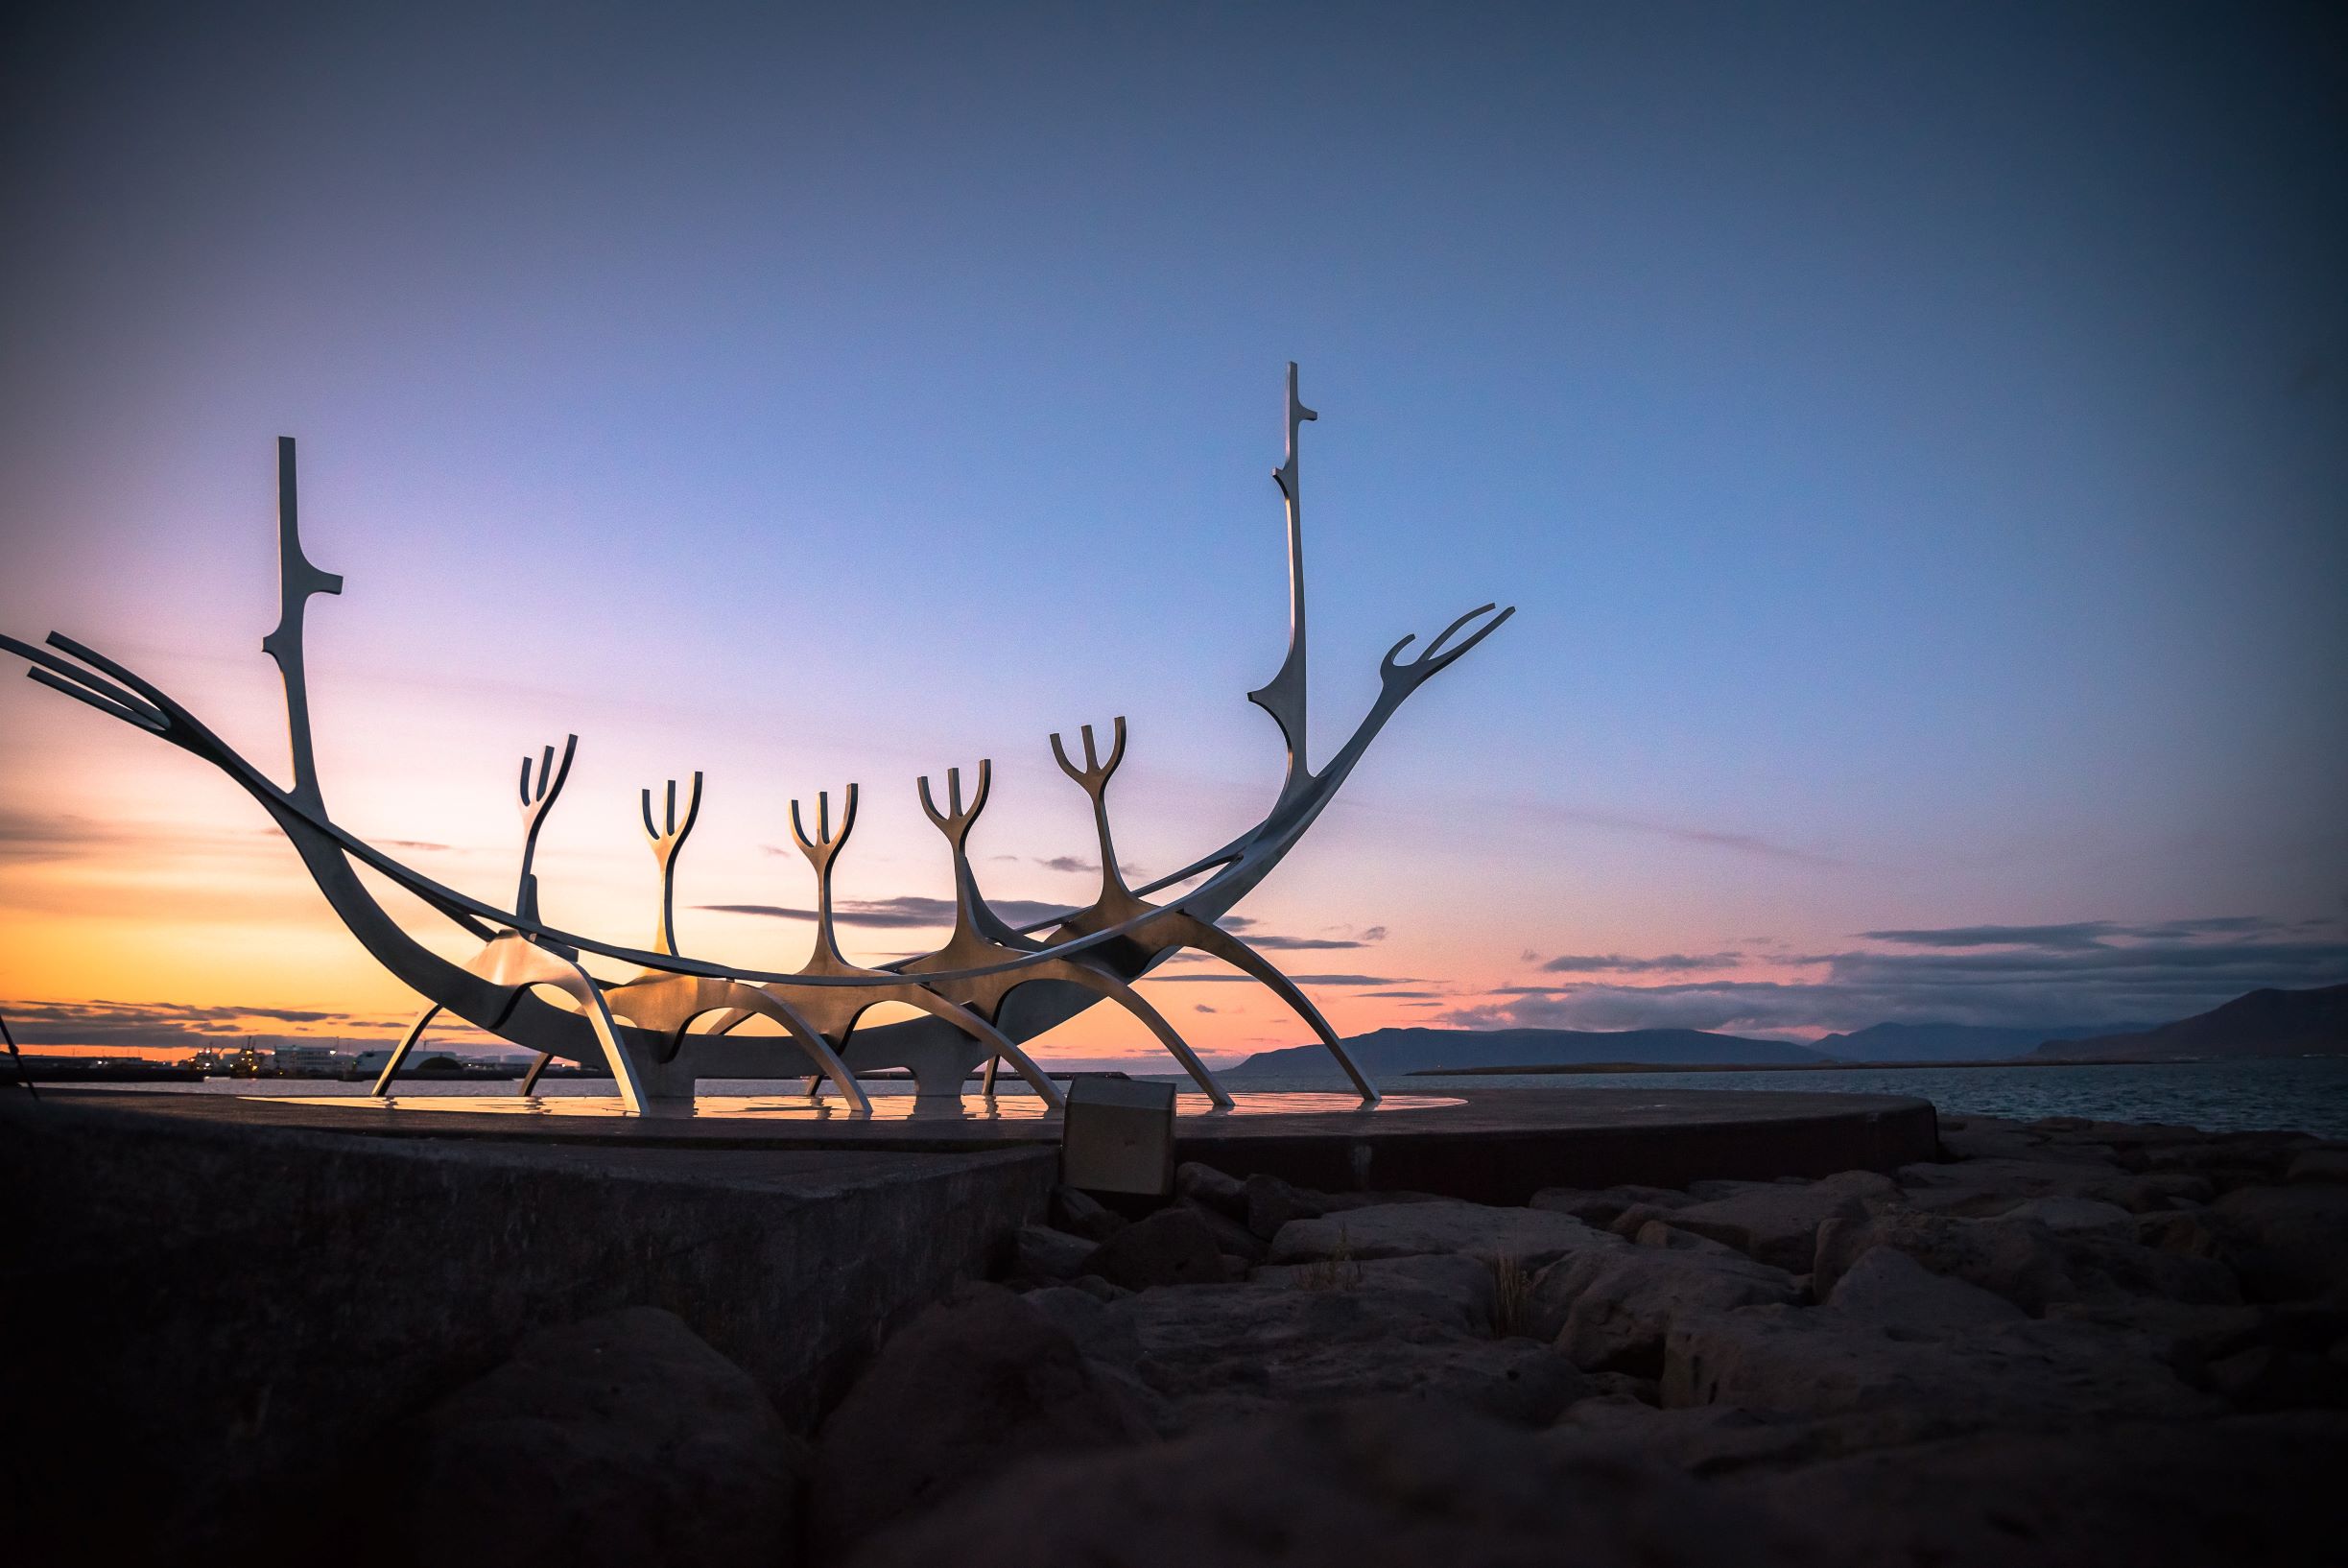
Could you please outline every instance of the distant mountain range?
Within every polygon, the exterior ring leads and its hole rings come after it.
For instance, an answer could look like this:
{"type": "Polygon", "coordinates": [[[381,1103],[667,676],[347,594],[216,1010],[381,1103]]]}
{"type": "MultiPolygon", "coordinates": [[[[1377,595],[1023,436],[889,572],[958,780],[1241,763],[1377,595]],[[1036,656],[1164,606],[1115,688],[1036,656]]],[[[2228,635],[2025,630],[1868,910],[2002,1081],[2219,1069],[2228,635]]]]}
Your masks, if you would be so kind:
{"type": "MultiPolygon", "coordinates": [[[[1626,1065],[1690,1067],[1778,1067],[1947,1061],[2151,1059],[2348,1054],[2348,985],[2301,991],[2258,990],[2203,1014],[2160,1026],[2126,1026],[2117,1032],[2062,1026],[2025,1028],[1888,1023],[1819,1038],[1812,1046],[1679,1028],[1607,1032],[1527,1028],[1489,1031],[1421,1028],[1387,1028],[1349,1038],[1344,1044],[1364,1070],[1375,1076],[1438,1070],[1626,1065]]],[[[1225,1071],[1225,1076],[1337,1077],[1336,1065],[1316,1043],[1258,1053],[1225,1071]]]]}
{"type": "MultiPolygon", "coordinates": [[[[1619,1063],[1728,1066],[1826,1064],[1820,1053],[1791,1043],[1680,1029],[1592,1032],[1531,1028],[1487,1031],[1393,1027],[1346,1039],[1346,1049],[1364,1070],[1374,1075],[1438,1069],[1619,1063]]],[[[1319,1076],[1336,1071],[1324,1048],[1316,1044],[1257,1053],[1229,1070],[1226,1075],[1280,1074],[1319,1076]]]]}
{"type": "Polygon", "coordinates": [[[2025,1057],[2048,1042],[2066,1041],[2098,1034],[2144,1032],[2155,1027],[2147,1024],[2072,1027],[1995,1027],[1936,1023],[1882,1023],[1853,1033],[1828,1034],[1811,1042],[1811,1048],[1825,1056],[1851,1062],[1978,1061],[2025,1057]]]}
{"type": "Polygon", "coordinates": [[[2035,1058],[2076,1060],[2241,1057],[2348,1054],[2348,985],[2303,990],[2260,989],[2207,1012],[2147,1030],[2046,1042],[2033,1055],[2035,1058]]]}

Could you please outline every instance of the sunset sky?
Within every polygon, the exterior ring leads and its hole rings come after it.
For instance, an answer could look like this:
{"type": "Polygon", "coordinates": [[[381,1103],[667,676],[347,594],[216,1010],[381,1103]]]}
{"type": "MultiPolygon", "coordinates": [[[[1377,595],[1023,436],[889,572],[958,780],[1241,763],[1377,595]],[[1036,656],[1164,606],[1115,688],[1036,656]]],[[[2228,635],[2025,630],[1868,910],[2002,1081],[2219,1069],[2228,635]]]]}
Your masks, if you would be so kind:
{"type": "MultiPolygon", "coordinates": [[[[538,854],[549,918],[649,945],[655,886],[635,792],[702,769],[708,796],[678,878],[687,950],[792,968],[808,946],[808,903],[787,803],[859,781],[865,812],[839,875],[860,957],[934,946],[950,877],[913,779],[993,758],[995,794],[972,852],[995,899],[1077,904],[1092,891],[1090,818],[1045,736],[1127,715],[1132,742],[1111,796],[1122,855],[1152,875],[1223,842],[1270,804],[1279,736],[1245,698],[1282,657],[1281,375],[1300,362],[1316,755],[1351,729],[1390,643],[1495,598],[1518,616],[1406,706],[1323,822],[1239,914],[1346,1033],[1396,1023],[1688,1026],[1799,1037],[1887,1020],[2066,1025],[2165,1021],[2253,988],[2348,981],[2348,60],[2337,12],[2317,8],[1070,6],[805,8],[173,8],[7,23],[0,307],[0,631],[70,633],[134,666],[270,768],[285,756],[274,667],[274,438],[299,438],[305,544],[346,591],[310,606],[311,689],[326,800],[340,820],[434,876],[501,903],[513,891],[516,759],[576,730],[579,762],[538,854]]],[[[347,937],[254,804],[199,762],[17,677],[0,680],[0,1008],[27,1045],[178,1050],[252,1033],[377,1043],[418,1005],[347,937]]],[[[1149,988],[1211,1059],[1301,1039],[1269,996],[1191,966],[1149,988]]],[[[1054,1062],[1144,1052],[1137,1024],[1096,1012],[1041,1042],[1054,1062]]],[[[399,915],[453,955],[469,942],[416,906],[399,915]]]]}

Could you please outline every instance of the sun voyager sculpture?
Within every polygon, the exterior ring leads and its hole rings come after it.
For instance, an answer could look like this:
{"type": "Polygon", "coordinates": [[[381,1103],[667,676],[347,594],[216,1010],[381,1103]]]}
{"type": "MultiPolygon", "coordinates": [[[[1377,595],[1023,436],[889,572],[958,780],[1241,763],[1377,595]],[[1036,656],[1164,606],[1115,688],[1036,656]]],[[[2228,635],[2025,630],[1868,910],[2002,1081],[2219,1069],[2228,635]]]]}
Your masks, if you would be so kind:
{"type": "Polygon", "coordinates": [[[1276,720],[1287,745],[1286,775],[1268,814],[1239,838],[1140,888],[1127,887],[1112,840],[1105,791],[1126,751],[1126,720],[1118,718],[1104,757],[1089,725],[1079,729],[1079,763],[1055,732],[1050,745],[1060,769],[1090,797],[1103,882],[1090,906],[1016,928],[992,912],[973,876],[967,840],[989,796],[990,762],[982,759],[966,796],[960,769],[947,771],[942,805],[928,776],[917,783],[921,806],[948,843],[956,897],[953,934],[937,951],[873,968],[847,960],[837,942],[831,874],[857,820],[858,786],[846,786],[836,820],[825,791],[810,815],[793,800],[790,826],[814,873],[817,894],[813,954],[796,972],[771,972],[696,959],[679,951],[673,911],[676,859],[698,817],[702,778],[693,774],[680,820],[676,781],[668,782],[657,816],[650,789],[639,804],[659,874],[658,918],[651,951],[557,929],[540,917],[534,860],[538,834],[567,777],[578,737],[522,761],[519,787],[524,846],[511,908],[504,909],[439,884],[337,825],[324,804],[313,754],[302,639],[309,597],[342,592],[343,579],[312,565],[299,540],[294,440],[278,440],[280,621],[261,645],[280,668],[286,698],[292,785],[279,786],[152,681],[78,641],[52,631],[42,649],[1,634],[0,647],[28,661],[30,677],[207,761],[251,795],[292,843],[329,904],[370,955],[426,1000],[374,1086],[383,1096],[427,1027],[444,1011],[538,1055],[521,1086],[526,1095],[552,1059],[608,1068],[626,1111],[694,1096],[696,1080],[806,1078],[809,1096],[834,1085],[852,1114],[870,1114],[856,1069],[910,1068],[921,1097],[955,1096],[981,1066],[987,1096],[1005,1061],[1055,1110],[1062,1094],[1021,1044],[1103,1001],[1134,1014],[1220,1108],[1233,1104],[1211,1071],[1132,983],[1185,948],[1223,961],[1274,992],[1321,1040],[1366,1104],[1379,1097],[1315,1005],[1258,950],[1215,923],[1269,872],[1317,818],[1401,702],[1514,613],[1488,604],[1459,617],[1412,658],[1407,634],[1382,659],[1380,694],[1346,742],[1317,770],[1307,758],[1307,648],[1297,436],[1317,416],[1298,400],[1295,365],[1288,366],[1285,460],[1274,475],[1286,507],[1291,622],[1287,656],[1271,679],[1248,697],[1276,720]],[[481,941],[470,961],[454,963],[409,936],[360,880],[353,863],[377,872],[481,941]],[[910,1005],[917,1016],[860,1029],[865,1013],[884,1002],[910,1005]],[[598,978],[585,964],[590,956],[633,969],[625,979],[598,978]],[[1204,875],[1196,887],[1158,904],[1150,896],[1204,875]],[[781,1033],[740,1031],[761,1017],[781,1033]]]}

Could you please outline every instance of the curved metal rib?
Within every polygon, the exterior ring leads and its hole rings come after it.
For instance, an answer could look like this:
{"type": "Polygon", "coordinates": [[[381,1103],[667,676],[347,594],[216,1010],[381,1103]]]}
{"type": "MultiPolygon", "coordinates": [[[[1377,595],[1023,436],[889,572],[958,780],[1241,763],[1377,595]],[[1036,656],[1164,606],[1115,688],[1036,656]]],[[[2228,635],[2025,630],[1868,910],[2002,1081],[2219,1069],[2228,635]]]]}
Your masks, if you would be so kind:
{"type": "Polygon", "coordinates": [[[1059,965],[1039,965],[1037,978],[1065,980],[1085,987],[1121,1006],[1146,1025],[1219,1108],[1232,1108],[1233,1099],[1164,1016],[1123,979],[1097,965],[1071,961],[1059,965]]]}
{"type": "MultiPolygon", "coordinates": [[[[510,1011],[529,987],[550,985],[578,1004],[614,1073],[619,1097],[629,1113],[642,1113],[644,1098],[633,1062],[621,1044],[618,1028],[600,986],[575,962],[512,933],[493,940],[464,967],[469,972],[508,991],[506,1010],[510,1011]]],[[[501,1011],[497,1023],[505,1022],[501,1011]]]]}
{"type": "MultiPolygon", "coordinates": [[[[1055,1082],[1015,1042],[973,1010],[954,1002],[920,985],[899,985],[874,999],[874,1003],[898,1002],[917,1008],[945,1022],[976,1043],[986,1048],[984,1093],[991,1100],[997,1061],[1008,1060],[1052,1112],[1065,1109],[1065,1097],[1055,1082]]],[[[819,1092],[819,1080],[810,1079],[805,1091],[812,1096],[819,1092]]],[[[732,1027],[734,1021],[728,1020],[714,1033],[732,1027]]]]}
{"type": "Polygon", "coordinates": [[[823,1034],[783,998],[757,986],[699,977],[654,975],[610,988],[605,995],[614,1012],[664,1038],[663,1059],[674,1059],[695,1019],[717,1012],[736,1022],[752,1015],[765,1016],[779,1024],[817,1064],[820,1076],[833,1081],[857,1114],[869,1115],[872,1107],[861,1085],[823,1034]]]}
{"type": "Polygon", "coordinates": [[[1379,1103],[1380,1091],[1356,1064],[1332,1027],[1301,989],[1251,946],[1227,932],[1176,912],[1170,914],[1164,931],[1182,944],[1210,954],[1262,983],[1294,1011],[1312,1030],[1337,1060],[1366,1105],[1379,1103]]]}
{"type": "Polygon", "coordinates": [[[1049,1111],[1065,1110],[1065,1098],[1057,1086],[1023,1050],[993,1025],[971,1010],[921,986],[910,986],[902,999],[940,1018],[990,1050],[985,1063],[984,1094],[992,1099],[996,1062],[1007,1059],[1044,1103],[1049,1111]]]}

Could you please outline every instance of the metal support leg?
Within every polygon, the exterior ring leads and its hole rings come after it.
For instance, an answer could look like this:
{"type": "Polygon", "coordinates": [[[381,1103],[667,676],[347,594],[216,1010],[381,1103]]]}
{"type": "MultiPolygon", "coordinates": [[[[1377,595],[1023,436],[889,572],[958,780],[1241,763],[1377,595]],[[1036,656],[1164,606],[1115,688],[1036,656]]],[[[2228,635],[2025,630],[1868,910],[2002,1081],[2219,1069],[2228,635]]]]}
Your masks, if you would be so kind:
{"type": "MultiPolygon", "coordinates": [[[[917,986],[903,999],[950,1023],[990,1050],[985,1091],[991,1096],[995,1062],[1007,1059],[1052,1111],[1065,1110],[1065,1099],[1058,1089],[1025,1052],[974,1010],[917,986]]],[[[1055,972],[1075,967],[1063,962],[1055,966],[1055,972]]]]}
{"type": "Polygon", "coordinates": [[[1266,986],[1308,1024],[1352,1081],[1365,1105],[1376,1105],[1381,1097],[1380,1092],[1354,1062],[1319,1010],[1292,981],[1248,945],[1228,933],[1184,915],[1169,925],[1184,943],[1220,959],[1266,986]]]}
{"type": "Polygon", "coordinates": [[[1070,980],[1118,1003],[1143,1022],[1178,1061],[1218,1108],[1230,1109],[1235,1102],[1166,1018],[1127,982],[1107,970],[1072,960],[1039,970],[1040,976],[1070,980]]]}
{"type": "Polygon", "coordinates": [[[396,1075],[427,1028],[442,1010],[439,1004],[430,1005],[415,1018],[392,1052],[370,1092],[376,1098],[386,1097],[396,1075]]]}
{"type": "Polygon", "coordinates": [[[8,1029],[4,1017],[0,1017],[0,1042],[5,1042],[9,1054],[15,1066],[20,1083],[34,1100],[37,1101],[38,1095],[16,1043],[8,1029]]]}

